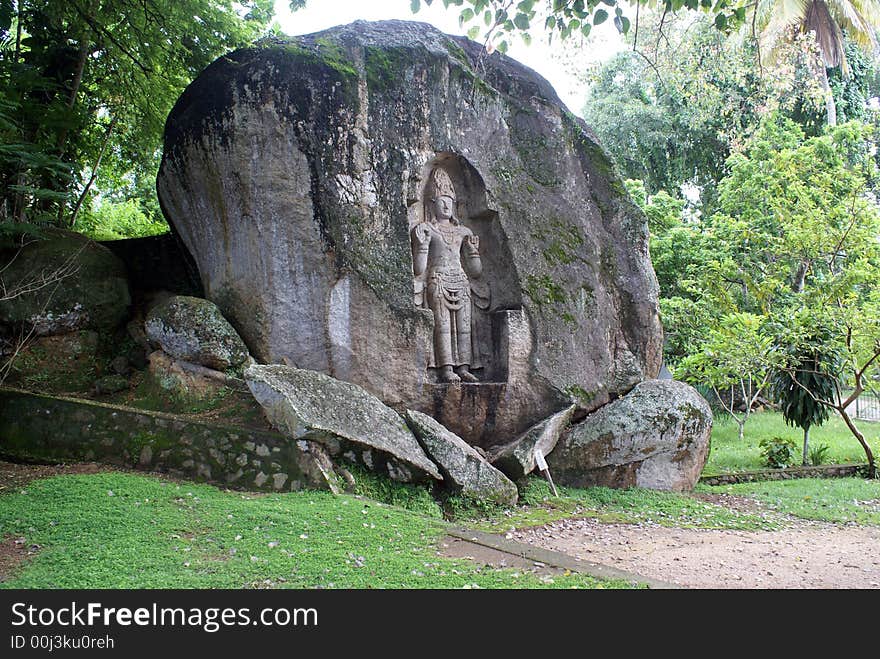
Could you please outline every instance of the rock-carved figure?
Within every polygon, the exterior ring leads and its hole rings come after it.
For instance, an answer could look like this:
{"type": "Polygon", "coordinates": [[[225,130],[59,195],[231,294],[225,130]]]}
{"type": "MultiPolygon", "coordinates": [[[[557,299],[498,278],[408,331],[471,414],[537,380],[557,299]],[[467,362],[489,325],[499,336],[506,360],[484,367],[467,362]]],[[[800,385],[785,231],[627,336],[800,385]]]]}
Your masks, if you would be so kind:
{"type": "Polygon", "coordinates": [[[433,350],[433,365],[439,369],[439,379],[444,382],[477,382],[478,378],[470,370],[476,367],[472,342],[472,303],[484,309],[488,306],[488,287],[481,281],[482,267],[479,249],[479,237],[461,223],[455,212],[456,195],[450,178],[446,171],[438,167],[432,171],[424,199],[425,220],[417,224],[411,230],[415,283],[416,303],[428,306],[434,317],[433,350]]]}

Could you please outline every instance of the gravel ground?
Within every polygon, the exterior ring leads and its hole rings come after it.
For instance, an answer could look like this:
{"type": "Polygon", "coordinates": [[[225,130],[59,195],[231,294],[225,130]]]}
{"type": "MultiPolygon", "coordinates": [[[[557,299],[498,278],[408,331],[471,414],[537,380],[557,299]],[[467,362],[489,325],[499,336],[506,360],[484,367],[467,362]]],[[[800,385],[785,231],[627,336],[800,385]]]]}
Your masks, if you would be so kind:
{"type": "Polygon", "coordinates": [[[519,530],[506,534],[509,538],[687,587],[711,589],[880,589],[880,528],[798,521],[781,530],[767,532],[670,528],[652,524],[605,524],[592,519],[567,519],[539,527],[519,530]]]}

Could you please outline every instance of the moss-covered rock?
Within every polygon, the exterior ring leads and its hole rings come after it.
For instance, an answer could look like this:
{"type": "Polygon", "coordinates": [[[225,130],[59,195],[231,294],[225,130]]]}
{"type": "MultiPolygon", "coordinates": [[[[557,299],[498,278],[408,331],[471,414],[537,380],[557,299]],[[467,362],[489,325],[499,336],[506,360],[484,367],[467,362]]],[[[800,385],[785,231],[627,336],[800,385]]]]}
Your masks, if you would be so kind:
{"type": "Polygon", "coordinates": [[[684,383],[671,380],[648,380],[637,385],[630,393],[598,410],[570,428],[563,436],[547,459],[550,470],[557,482],[571,486],[642,487],[661,490],[688,491],[695,485],[708,457],[712,415],[708,404],[694,388],[684,383]]]}
{"type": "Polygon", "coordinates": [[[334,458],[347,460],[387,475],[399,482],[413,482],[443,478],[436,466],[427,456],[401,417],[363,389],[316,372],[279,365],[254,365],[249,366],[244,375],[251,392],[264,409],[269,419],[278,430],[294,440],[311,440],[325,445],[334,458]]]}
{"type": "Polygon", "coordinates": [[[33,330],[35,335],[46,336],[62,334],[78,330],[91,329],[105,332],[117,328],[125,319],[131,302],[124,264],[105,247],[80,234],[59,230],[51,230],[44,239],[31,241],[19,250],[8,250],[0,254],[0,280],[5,291],[27,291],[22,294],[0,301],[0,322],[16,329],[33,330]]]}
{"type": "Polygon", "coordinates": [[[164,352],[175,358],[223,371],[242,365],[250,355],[246,345],[215,304],[207,300],[188,296],[173,296],[152,308],[148,314],[145,323],[145,330],[149,339],[160,346],[164,352]]]}
{"type": "Polygon", "coordinates": [[[518,494],[516,486],[502,473],[491,465],[473,448],[430,416],[411,410],[407,410],[404,417],[422,446],[433,461],[437,463],[444,476],[444,485],[452,490],[470,498],[502,505],[516,505],[518,494]]]}

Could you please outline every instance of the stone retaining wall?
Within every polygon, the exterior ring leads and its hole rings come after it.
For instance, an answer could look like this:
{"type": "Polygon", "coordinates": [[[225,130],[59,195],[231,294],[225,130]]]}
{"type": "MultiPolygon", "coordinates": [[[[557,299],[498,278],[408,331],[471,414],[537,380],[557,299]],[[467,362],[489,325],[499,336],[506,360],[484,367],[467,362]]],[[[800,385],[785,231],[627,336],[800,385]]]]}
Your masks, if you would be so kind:
{"type": "Polygon", "coordinates": [[[0,457],[20,461],[40,462],[95,461],[167,472],[171,474],[231,487],[253,490],[288,491],[313,486],[302,463],[303,454],[293,441],[278,433],[209,424],[172,414],[141,410],[77,399],[47,396],[9,389],[0,389],[0,457]]]}
{"type": "Polygon", "coordinates": [[[699,483],[709,485],[720,485],[771,480],[784,480],[802,478],[822,478],[859,476],[867,468],[867,464],[842,464],[844,465],[804,466],[781,469],[773,469],[708,476],[700,478],[699,483]]]}

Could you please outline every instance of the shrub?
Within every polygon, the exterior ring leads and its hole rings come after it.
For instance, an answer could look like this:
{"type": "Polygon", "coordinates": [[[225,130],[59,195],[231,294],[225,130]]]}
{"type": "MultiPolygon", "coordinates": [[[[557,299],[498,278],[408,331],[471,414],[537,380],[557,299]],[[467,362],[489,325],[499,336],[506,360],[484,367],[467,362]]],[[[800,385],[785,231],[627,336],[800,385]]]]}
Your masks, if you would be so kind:
{"type": "Polygon", "coordinates": [[[95,240],[115,240],[125,238],[143,237],[165,233],[170,229],[162,217],[157,217],[142,208],[138,200],[129,200],[121,202],[114,202],[107,199],[93,205],[90,212],[85,212],[77,224],[77,230],[95,240]]]}
{"type": "Polygon", "coordinates": [[[793,439],[775,436],[775,437],[762,439],[759,443],[764,462],[768,467],[779,469],[786,468],[795,462],[796,443],[793,439]]]}
{"type": "Polygon", "coordinates": [[[827,455],[831,447],[825,444],[819,444],[809,448],[809,462],[814,466],[820,465],[826,462],[827,455]]]}

